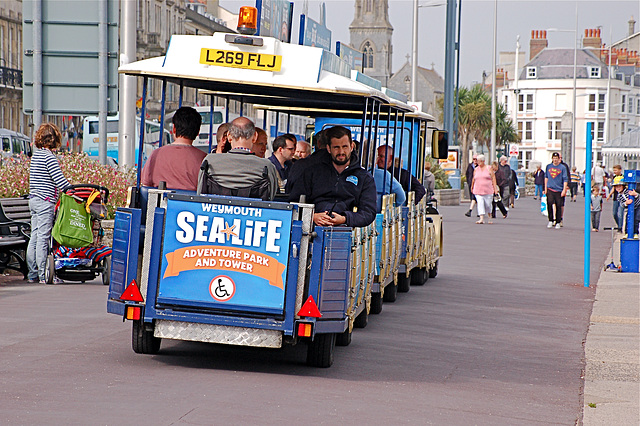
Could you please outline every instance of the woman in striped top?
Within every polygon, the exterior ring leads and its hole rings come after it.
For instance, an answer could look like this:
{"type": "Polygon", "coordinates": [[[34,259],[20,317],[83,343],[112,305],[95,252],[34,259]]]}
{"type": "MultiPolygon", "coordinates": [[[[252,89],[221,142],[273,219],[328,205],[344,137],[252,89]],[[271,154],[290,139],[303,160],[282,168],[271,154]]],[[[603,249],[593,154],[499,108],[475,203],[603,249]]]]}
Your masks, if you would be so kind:
{"type": "Polygon", "coordinates": [[[34,142],[35,148],[30,165],[30,187],[29,204],[31,216],[31,236],[27,251],[27,262],[29,270],[28,277],[29,282],[37,282],[44,283],[46,263],[54,217],[54,208],[58,198],[59,191],[66,189],[69,185],[60,168],[59,162],[54,153],[61,145],[61,134],[58,128],[52,123],[43,123],[35,133],[34,142]]]}

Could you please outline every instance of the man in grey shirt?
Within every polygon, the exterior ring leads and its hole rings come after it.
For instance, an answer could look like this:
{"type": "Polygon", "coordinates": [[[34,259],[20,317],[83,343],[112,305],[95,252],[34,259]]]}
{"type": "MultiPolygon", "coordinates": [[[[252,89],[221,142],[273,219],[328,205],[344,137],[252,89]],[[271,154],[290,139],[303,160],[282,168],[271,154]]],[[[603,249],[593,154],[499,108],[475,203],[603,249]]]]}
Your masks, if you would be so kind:
{"type": "MultiPolygon", "coordinates": [[[[203,162],[207,162],[208,168],[207,173],[217,184],[225,189],[233,191],[245,189],[257,184],[264,179],[265,173],[268,180],[268,194],[265,198],[273,201],[277,188],[277,172],[274,165],[267,159],[257,157],[252,151],[252,147],[258,137],[253,122],[245,117],[239,117],[232,121],[229,126],[228,137],[232,149],[224,154],[213,153],[206,156],[203,162]]],[[[204,170],[200,169],[198,183],[198,194],[205,193],[203,190],[204,170]]]]}

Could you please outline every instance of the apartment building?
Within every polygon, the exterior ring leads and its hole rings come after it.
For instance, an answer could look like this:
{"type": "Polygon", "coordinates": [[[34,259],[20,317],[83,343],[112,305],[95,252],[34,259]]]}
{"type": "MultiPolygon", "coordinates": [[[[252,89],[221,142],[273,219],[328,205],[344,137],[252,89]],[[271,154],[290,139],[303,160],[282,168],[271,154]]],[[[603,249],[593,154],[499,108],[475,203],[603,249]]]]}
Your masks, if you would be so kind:
{"type": "MultiPolygon", "coordinates": [[[[640,62],[637,52],[619,47],[612,47],[611,52],[602,42],[599,29],[585,29],[580,49],[549,47],[545,31],[532,31],[529,49],[529,61],[523,64],[512,80],[506,79],[503,87],[498,87],[499,99],[503,103],[516,124],[521,139],[519,160],[521,166],[529,169],[533,162],[547,164],[551,159],[551,154],[556,151],[562,152],[564,157],[581,170],[585,170],[587,126],[591,122],[593,142],[593,155],[596,160],[602,160],[602,148],[607,141],[617,138],[640,125],[640,62]],[[575,60],[575,158],[571,158],[571,133],[573,122],[574,86],[574,53],[575,60]]],[[[633,39],[635,32],[627,37],[633,39]]]]}

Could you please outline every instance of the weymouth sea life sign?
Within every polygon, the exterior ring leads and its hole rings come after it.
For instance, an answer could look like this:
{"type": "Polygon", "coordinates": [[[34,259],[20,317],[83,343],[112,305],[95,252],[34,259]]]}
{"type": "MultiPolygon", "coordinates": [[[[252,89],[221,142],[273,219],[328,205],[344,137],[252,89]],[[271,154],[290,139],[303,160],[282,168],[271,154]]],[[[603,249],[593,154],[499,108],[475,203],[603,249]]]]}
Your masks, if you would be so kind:
{"type": "Polygon", "coordinates": [[[283,308],[290,240],[292,211],[273,208],[244,205],[218,204],[207,202],[197,202],[169,199],[167,205],[158,301],[172,303],[180,299],[200,304],[210,304],[226,309],[254,310],[274,313],[281,312],[283,308]]]}

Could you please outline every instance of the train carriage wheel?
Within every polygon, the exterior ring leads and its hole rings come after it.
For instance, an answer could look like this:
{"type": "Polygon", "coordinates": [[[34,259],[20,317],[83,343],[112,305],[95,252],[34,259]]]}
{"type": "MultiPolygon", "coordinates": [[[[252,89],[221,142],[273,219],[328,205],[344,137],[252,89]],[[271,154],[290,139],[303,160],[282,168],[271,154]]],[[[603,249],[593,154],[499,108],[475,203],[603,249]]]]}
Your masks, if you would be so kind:
{"type": "Polygon", "coordinates": [[[144,354],[154,354],[159,351],[161,343],[161,339],[154,336],[152,330],[145,329],[145,325],[142,320],[134,320],[132,328],[132,347],[134,352],[144,354]]]}
{"type": "Polygon", "coordinates": [[[434,278],[437,276],[438,272],[438,266],[439,260],[437,260],[432,268],[429,269],[429,278],[434,278]]]}
{"type": "Polygon", "coordinates": [[[417,286],[421,286],[425,284],[429,277],[426,268],[414,268],[411,272],[411,285],[417,286]]]}
{"type": "Polygon", "coordinates": [[[382,308],[383,302],[381,293],[372,293],[371,296],[371,300],[370,313],[373,314],[379,314],[382,310],[382,308]]]}
{"type": "Polygon", "coordinates": [[[385,289],[383,298],[384,302],[392,303],[396,301],[397,297],[397,293],[398,289],[395,283],[391,283],[385,287],[385,289]]]}
{"type": "Polygon", "coordinates": [[[352,332],[348,329],[341,333],[337,334],[336,337],[336,343],[335,341],[336,346],[347,346],[351,343],[352,337],[352,332]]]}
{"type": "Polygon", "coordinates": [[[368,322],[368,315],[366,307],[365,308],[361,313],[356,317],[354,323],[354,327],[359,328],[364,328],[367,326],[368,322]]]}
{"type": "Polygon", "coordinates": [[[398,276],[398,280],[397,291],[403,293],[407,293],[410,289],[410,277],[403,273],[399,273],[398,276]]]}
{"type": "Polygon", "coordinates": [[[329,333],[327,334],[316,334],[313,340],[309,342],[307,354],[307,364],[310,366],[322,368],[328,368],[333,364],[334,352],[336,340],[336,333],[329,333]]]}

